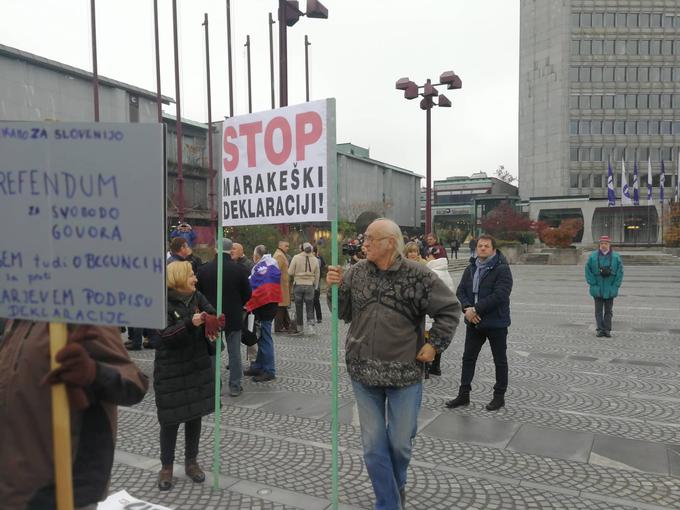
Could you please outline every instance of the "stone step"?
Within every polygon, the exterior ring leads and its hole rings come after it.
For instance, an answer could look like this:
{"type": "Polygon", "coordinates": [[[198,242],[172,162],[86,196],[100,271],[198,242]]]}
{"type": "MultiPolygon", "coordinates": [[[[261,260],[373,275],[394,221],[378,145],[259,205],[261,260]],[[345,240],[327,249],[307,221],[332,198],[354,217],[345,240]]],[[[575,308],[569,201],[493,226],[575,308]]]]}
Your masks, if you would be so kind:
{"type": "Polygon", "coordinates": [[[549,263],[550,253],[528,253],[523,256],[520,262],[524,264],[545,265],[549,263]]]}
{"type": "Polygon", "coordinates": [[[675,266],[680,266],[680,258],[667,254],[644,254],[621,254],[621,258],[624,264],[632,266],[638,265],[675,266]]]}
{"type": "Polygon", "coordinates": [[[458,259],[449,259],[448,271],[463,271],[469,264],[469,260],[460,258],[458,259]]]}

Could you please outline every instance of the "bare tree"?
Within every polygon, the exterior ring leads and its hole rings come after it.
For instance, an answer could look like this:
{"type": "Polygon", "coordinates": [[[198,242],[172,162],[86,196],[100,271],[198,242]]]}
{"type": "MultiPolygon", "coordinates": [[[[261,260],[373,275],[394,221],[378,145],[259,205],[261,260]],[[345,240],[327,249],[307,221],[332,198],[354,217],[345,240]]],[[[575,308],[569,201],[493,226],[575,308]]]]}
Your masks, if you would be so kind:
{"type": "Polygon", "coordinates": [[[516,181],[518,179],[505,169],[504,165],[499,165],[495,172],[496,177],[501,180],[510,184],[516,181]]]}

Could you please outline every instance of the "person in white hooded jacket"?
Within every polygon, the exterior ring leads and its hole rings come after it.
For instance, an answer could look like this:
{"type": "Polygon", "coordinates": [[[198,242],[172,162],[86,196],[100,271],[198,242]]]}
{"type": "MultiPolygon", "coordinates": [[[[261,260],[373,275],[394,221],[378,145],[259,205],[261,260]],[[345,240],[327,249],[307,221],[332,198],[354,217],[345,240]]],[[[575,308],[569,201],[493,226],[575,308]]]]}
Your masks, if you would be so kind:
{"type": "MultiPolygon", "coordinates": [[[[456,290],[451,276],[448,271],[448,259],[444,258],[435,259],[430,255],[426,266],[438,276],[455,295],[456,290]]],[[[441,357],[441,353],[437,353],[434,360],[430,365],[429,372],[432,375],[441,376],[441,371],[440,365],[441,357]]],[[[433,320],[430,316],[426,316],[426,333],[432,326],[433,320]]]]}

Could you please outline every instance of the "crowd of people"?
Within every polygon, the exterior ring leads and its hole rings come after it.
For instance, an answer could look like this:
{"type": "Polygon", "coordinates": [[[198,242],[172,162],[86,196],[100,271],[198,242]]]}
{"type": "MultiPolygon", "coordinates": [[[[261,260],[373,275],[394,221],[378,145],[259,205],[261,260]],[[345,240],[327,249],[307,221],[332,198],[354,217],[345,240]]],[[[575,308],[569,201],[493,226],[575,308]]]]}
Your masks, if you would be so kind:
{"type": "MultiPolygon", "coordinates": [[[[129,328],[129,341],[123,345],[117,328],[93,326],[69,326],[68,344],[56,356],[62,366],[50,371],[47,323],[10,320],[0,342],[0,422],[0,498],[8,508],[49,508],[54,499],[54,477],[49,443],[50,427],[49,412],[49,384],[66,383],[74,420],[74,475],[76,507],[90,508],[104,497],[112,462],[116,426],[115,406],[139,403],[150,384],[125,351],[155,348],[153,383],[160,433],[161,470],[158,474],[158,489],[165,491],[172,489],[176,444],[180,425],[184,424],[184,466],[186,475],[197,484],[206,479],[198,460],[202,418],[214,412],[215,372],[213,368],[217,343],[222,341],[228,358],[226,386],[232,399],[242,395],[244,375],[259,384],[276,379],[274,334],[311,335],[322,320],[320,297],[323,271],[328,289],[338,284],[339,318],[350,324],[345,345],[345,360],[358,408],[365,463],[374,489],[377,509],[401,509],[405,503],[407,475],[422,397],[424,378],[442,375],[441,356],[451,343],[462,315],[466,327],[458,396],[444,403],[449,409],[469,405],[477,357],[488,339],[495,367],[493,394],[485,409],[492,412],[503,408],[508,384],[507,340],[513,279],[509,264],[493,237],[484,234],[470,241],[471,257],[457,287],[449,274],[447,252],[435,234],[408,240],[393,221],[381,218],[370,224],[361,239],[360,255],[347,266],[327,266],[316,247],[306,241],[292,257],[288,240],[280,240],[273,254],[265,245],[254,246],[251,261],[241,244],[222,239],[221,295],[217,295],[218,257],[205,264],[193,253],[191,228],[183,224],[173,234],[167,259],[167,324],[163,330],[129,328]],[[241,355],[241,336],[255,334],[256,344],[248,348],[246,371],[241,355]],[[293,302],[295,319],[288,313],[293,302]]],[[[595,303],[597,337],[611,337],[613,303],[623,279],[623,263],[605,235],[586,263],[585,276],[595,303]]],[[[455,258],[461,243],[450,244],[455,258]]]]}

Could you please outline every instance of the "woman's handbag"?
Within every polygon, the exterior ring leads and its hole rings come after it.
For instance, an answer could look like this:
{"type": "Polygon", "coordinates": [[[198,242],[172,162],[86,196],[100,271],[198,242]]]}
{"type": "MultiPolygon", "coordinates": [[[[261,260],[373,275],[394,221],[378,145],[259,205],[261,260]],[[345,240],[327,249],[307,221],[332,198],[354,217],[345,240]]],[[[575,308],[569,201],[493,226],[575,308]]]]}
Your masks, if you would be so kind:
{"type": "Polygon", "coordinates": [[[256,345],[258,341],[260,336],[260,322],[256,320],[254,314],[250,312],[246,312],[244,316],[241,339],[242,343],[247,346],[251,346],[256,345]]]}

